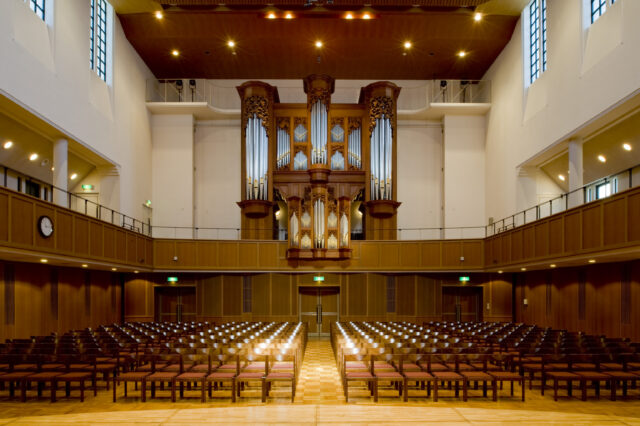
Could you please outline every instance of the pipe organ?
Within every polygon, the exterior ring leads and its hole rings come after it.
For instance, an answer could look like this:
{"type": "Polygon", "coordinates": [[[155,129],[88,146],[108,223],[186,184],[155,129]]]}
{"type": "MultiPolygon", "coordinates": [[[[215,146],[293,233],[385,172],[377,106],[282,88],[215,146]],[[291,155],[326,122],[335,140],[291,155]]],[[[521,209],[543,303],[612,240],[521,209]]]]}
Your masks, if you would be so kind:
{"type": "Polygon", "coordinates": [[[275,234],[270,228],[276,223],[286,227],[288,244],[287,257],[293,261],[303,261],[317,259],[348,259],[351,255],[352,216],[361,213],[356,208],[361,200],[364,207],[364,228],[367,239],[395,239],[396,210],[400,203],[395,201],[396,125],[396,102],[400,88],[389,82],[375,83],[362,88],[358,104],[331,104],[331,95],[334,90],[334,79],[324,75],[311,75],[304,79],[304,90],[307,95],[307,104],[280,104],[276,88],[260,82],[248,82],[237,88],[242,100],[243,184],[241,207],[243,218],[242,238],[271,238],[275,234]],[[280,214],[286,214],[279,222],[275,221],[273,210],[274,199],[279,200],[280,214]],[[260,232],[258,227],[264,227],[270,231],[260,232]]]}

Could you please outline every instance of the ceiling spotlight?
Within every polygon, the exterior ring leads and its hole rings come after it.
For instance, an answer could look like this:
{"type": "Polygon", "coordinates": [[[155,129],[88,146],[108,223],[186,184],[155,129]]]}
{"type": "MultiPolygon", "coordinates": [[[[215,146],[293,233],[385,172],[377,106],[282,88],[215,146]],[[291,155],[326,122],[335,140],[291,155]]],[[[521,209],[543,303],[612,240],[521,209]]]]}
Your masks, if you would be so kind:
{"type": "Polygon", "coordinates": [[[556,266],[556,264],[550,264],[550,268],[555,268],[556,266]]]}
{"type": "Polygon", "coordinates": [[[322,41],[316,41],[315,43],[315,47],[318,48],[322,48],[323,46],[323,45],[322,41]]]}
{"type": "Polygon", "coordinates": [[[159,20],[163,18],[163,13],[160,11],[156,11],[155,13],[155,17],[159,20]]]}
{"type": "Polygon", "coordinates": [[[362,19],[368,20],[371,19],[371,15],[368,13],[364,13],[362,17],[362,19]]]}
{"type": "Polygon", "coordinates": [[[502,274],[503,272],[504,271],[500,270],[499,269],[498,274],[502,274]]]}
{"type": "Polygon", "coordinates": [[[345,15],[345,19],[352,20],[354,17],[352,13],[350,12],[349,12],[345,15]]]}
{"type": "Polygon", "coordinates": [[[88,268],[88,264],[82,264],[81,266],[84,268],[88,268]]]}
{"type": "Polygon", "coordinates": [[[466,52],[464,51],[459,51],[457,55],[462,58],[463,57],[467,56],[466,55],[466,52]]]}
{"type": "Polygon", "coordinates": [[[595,259],[592,259],[588,260],[588,263],[592,263],[590,264],[596,263],[596,260],[595,259]]]}
{"type": "Polygon", "coordinates": [[[600,162],[605,163],[606,161],[606,157],[603,155],[598,155],[598,157],[597,157],[600,162]]]}
{"type": "MultiPolygon", "coordinates": [[[[632,147],[629,143],[625,143],[622,145],[624,150],[629,151],[633,150],[632,149],[632,147]]],[[[5,143],[5,147],[6,149],[6,145],[5,143]]]]}
{"type": "Polygon", "coordinates": [[[521,270],[521,271],[525,271],[528,269],[526,267],[522,267],[521,270]]]}
{"type": "Polygon", "coordinates": [[[564,182],[566,179],[564,175],[560,174],[558,175],[558,179],[564,182]]]}
{"type": "Polygon", "coordinates": [[[293,14],[291,12],[287,12],[285,15],[285,19],[293,19],[293,14]]]}
{"type": "Polygon", "coordinates": [[[110,269],[113,271],[117,271],[117,268],[114,267],[110,269]]]}
{"type": "Polygon", "coordinates": [[[403,45],[405,49],[410,49],[412,47],[412,43],[409,41],[405,41],[403,45]]]}
{"type": "Polygon", "coordinates": [[[47,263],[48,261],[48,259],[44,258],[40,259],[40,262],[43,263],[47,263]]]}
{"type": "Polygon", "coordinates": [[[72,175],[71,173],[70,180],[74,180],[78,177],[77,173],[73,173],[72,175]]]}
{"type": "Polygon", "coordinates": [[[477,12],[474,15],[474,20],[477,21],[481,21],[483,16],[481,13],[477,12]]]}
{"type": "Polygon", "coordinates": [[[3,146],[5,150],[6,149],[10,149],[13,145],[13,142],[11,141],[6,141],[3,146]]]}
{"type": "Polygon", "coordinates": [[[267,16],[268,19],[274,19],[276,18],[276,14],[273,12],[269,12],[267,16]]]}
{"type": "Polygon", "coordinates": [[[29,160],[32,161],[33,161],[37,160],[38,156],[38,154],[37,153],[33,153],[29,156],[29,160]]]}
{"type": "Polygon", "coordinates": [[[137,274],[140,272],[137,270],[132,271],[135,273],[133,274],[137,274]]]}
{"type": "Polygon", "coordinates": [[[232,48],[235,47],[235,42],[233,40],[229,40],[227,43],[228,47],[232,48]]]}
{"type": "Polygon", "coordinates": [[[171,54],[175,57],[179,56],[180,52],[179,51],[174,49],[175,50],[172,50],[171,54]]]}

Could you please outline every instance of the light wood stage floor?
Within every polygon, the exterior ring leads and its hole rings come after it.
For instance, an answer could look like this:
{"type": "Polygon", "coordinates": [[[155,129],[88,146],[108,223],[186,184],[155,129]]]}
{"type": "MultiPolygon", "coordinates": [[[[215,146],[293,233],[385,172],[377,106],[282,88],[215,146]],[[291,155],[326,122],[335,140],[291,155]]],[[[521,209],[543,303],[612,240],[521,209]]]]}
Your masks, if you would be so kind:
{"type": "Polygon", "coordinates": [[[430,399],[410,397],[408,403],[401,402],[392,391],[382,391],[380,401],[376,405],[363,388],[350,390],[350,403],[345,402],[333,354],[328,340],[309,340],[294,404],[289,403],[288,388],[276,389],[267,404],[261,404],[259,389],[252,387],[233,405],[226,396],[229,392],[214,394],[214,398],[201,405],[197,392],[186,393],[186,398],[171,404],[168,391],[159,392],[158,398],[141,403],[138,392],[132,390],[125,399],[120,385],[118,402],[112,403],[112,392],[100,390],[96,398],[89,391],[84,403],[62,398],[53,404],[48,401],[48,391],[39,402],[31,391],[27,402],[8,401],[6,397],[0,398],[0,424],[22,425],[27,424],[99,424],[143,424],[148,425],[171,424],[259,424],[263,423],[276,424],[425,424],[432,423],[457,424],[481,423],[486,425],[519,423],[534,424],[595,424],[602,425],[629,424],[640,425],[640,390],[632,389],[626,399],[614,402],[608,400],[608,391],[604,390],[599,401],[590,393],[588,402],[579,401],[579,389],[570,400],[562,390],[559,402],[554,402],[550,393],[542,397],[538,388],[527,390],[526,403],[519,400],[519,390],[516,386],[515,397],[510,397],[507,383],[497,403],[482,397],[481,391],[471,391],[469,401],[465,402],[453,397],[453,393],[443,389],[436,404],[430,399]]]}

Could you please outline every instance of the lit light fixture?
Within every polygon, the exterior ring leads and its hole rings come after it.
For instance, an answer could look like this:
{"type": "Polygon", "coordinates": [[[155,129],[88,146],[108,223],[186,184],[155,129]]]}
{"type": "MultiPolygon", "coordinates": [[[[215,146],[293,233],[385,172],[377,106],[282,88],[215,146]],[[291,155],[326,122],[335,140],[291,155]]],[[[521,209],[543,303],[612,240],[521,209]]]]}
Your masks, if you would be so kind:
{"type": "Polygon", "coordinates": [[[88,264],[82,264],[82,266],[81,264],[82,268],[88,268],[88,264]]]}
{"type": "Polygon", "coordinates": [[[350,12],[349,12],[345,15],[345,19],[352,20],[354,17],[352,13],[350,12]]]}
{"type": "Polygon", "coordinates": [[[178,50],[174,49],[175,50],[172,50],[171,54],[175,57],[179,56],[180,52],[178,50]]]}
{"type": "Polygon", "coordinates": [[[477,12],[474,15],[474,20],[477,21],[481,21],[483,16],[481,13],[477,12]]]}
{"type": "MultiPolygon", "coordinates": [[[[632,149],[632,147],[629,143],[625,143],[622,145],[624,150],[629,151],[633,150],[632,149]]],[[[6,149],[6,146],[5,147],[6,149]]]]}
{"type": "Polygon", "coordinates": [[[566,178],[565,177],[564,175],[560,174],[558,175],[558,179],[564,182],[566,178]]]}
{"type": "Polygon", "coordinates": [[[457,55],[460,57],[461,57],[461,58],[466,56],[466,52],[464,51],[459,51],[457,55]]]}
{"type": "Polygon", "coordinates": [[[70,175],[70,180],[75,180],[77,177],[78,176],[77,173],[74,173],[70,175]]]}
{"type": "Polygon", "coordinates": [[[364,13],[362,17],[362,19],[368,20],[371,19],[371,15],[368,13],[364,13]]]}
{"type": "Polygon", "coordinates": [[[322,48],[323,46],[323,45],[322,41],[316,41],[315,43],[315,47],[318,48],[322,48]]]}
{"type": "Polygon", "coordinates": [[[550,264],[550,268],[555,268],[556,266],[556,264],[550,264]]]}
{"type": "Polygon", "coordinates": [[[412,47],[412,43],[409,41],[405,41],[403,45],[405,49],[410,49],[412,47]]]}
{"type": "Polygon", "coordinates": [[[51,169],[52,172],[55,171],[55,167],[52,166],[51,169]]]}
{"type": "Polygon", "coordinates": [[[151,207],[151,200],[146,200],[145,204],[147,207],[151,207]]]}
{"type": "Polygon", "coordinates": [[[528,269],[526,267],[522,267],[521,270],[521,271],[525,271],[528,269]]]}
{"type": "Polygon", "coordinates": [[[293,19],[293,14],[291,12],[287,12],[285,15],[285,19],[293,19]]]}
{"type": "Polygon", "coordinates": [[[113,271],[117,271],[117,268],[114,267],[110,269],[113,271]]]}
{"type": "Polygon", "coordinates": [[[606,161],[606,157],[603,155],[598,155],[598,157],[597,157],[600,162],[605,163],[606,161]]]}
{"type": "Polygon", "coordinates": [[[87,191],[95,189],[94,188],[94,186],[90,184],[84,184],[81,186],[83,190],[87,191]]]}
{"type": "Polygon", "coordinates": [[[274,19],[276,18],[276,14],[273,12],[269,12],[267,16],[268,19],[274,19]]]}
{"type": "Polygon", "coordinates": [[[33,161],[37,160],[38,156],[38,154],[37,153],[33,153],[29,156],[29,160],[32,161],[33,161]]]}
{"type": "Polygon", "coordinates": [[[132,271],[135,273],[133,274],[137,274],[140,272],[137,270],[132,271]]]}
{"type": "Polygon", "coordinates": [[[13,142],[11,141],[6,141],[3,146],[5,150],[6,149],[10,149],[13,145],[13,142]]]}
{"type": "Polygon", "coordinates": [[[504,271],[500,270],[499,269],[498,274],[502,274],[503,272],[504,271]]]}
{"type": "Polygon", "coordinates": [[[40,259],[40,262],[43,263],[47,263],[48,261],[48,259],[44,258],[40,259]]]}
{"type": "Polygon", "coordinates": [[[235,42],[233,40],[229,40],[227,43],[228,47],[233,48],[235,47],[235,42]]]}
{"type": "Polygon", "coordinates": [[[592,259],[588,260],[588,263],[592,263],[590,264],[596,263],[596,260],[595,259],[592,259]]]}
{"type": "Polygon", "coordinates": [[[159,20],[163,18],[164,15],[163,14],[161,11],[156,11],[155,13],[155,17],[159,20]]]}

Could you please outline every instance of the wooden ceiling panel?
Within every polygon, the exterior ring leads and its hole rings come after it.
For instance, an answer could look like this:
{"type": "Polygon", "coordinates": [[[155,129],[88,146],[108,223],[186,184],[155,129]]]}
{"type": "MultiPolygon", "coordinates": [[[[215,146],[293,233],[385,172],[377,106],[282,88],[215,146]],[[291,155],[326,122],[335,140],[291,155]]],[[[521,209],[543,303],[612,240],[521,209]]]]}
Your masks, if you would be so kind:
{"type": "Polygon", "coordinates": [[[430,79],[435,78],[480,79],[510,39],[518,16],[495,15],[487,16],[480,22],[474,22],[471,13],[435,11],[418,13],[380,12],[374,20],[347,20],[324,15],[297,14],[295,20],[265,19],[263,12],[240,12],[182,11],[167,12],[161,21],[149,13],[119,15],[126,36],[157,78],[223,78],[256,79],[301,78],[312,73],[325,73],[339,79],[430,79]],[[414,45],[405,56],[402,44],[409,39],[414,45]],[[226,44],[228,39],[236,41],[235,56],[226,44]],[[313,44],[318,39],[324,43],[323,49],[316,49],[313,44]],[[458,58],[457,53],[461,50],[468,52],[466,58],[458,58]],[[176,48],[181,54],[176,58],[170,54],[176,48]]]}

